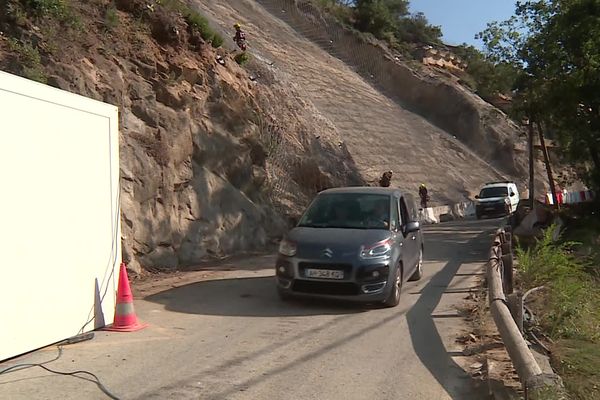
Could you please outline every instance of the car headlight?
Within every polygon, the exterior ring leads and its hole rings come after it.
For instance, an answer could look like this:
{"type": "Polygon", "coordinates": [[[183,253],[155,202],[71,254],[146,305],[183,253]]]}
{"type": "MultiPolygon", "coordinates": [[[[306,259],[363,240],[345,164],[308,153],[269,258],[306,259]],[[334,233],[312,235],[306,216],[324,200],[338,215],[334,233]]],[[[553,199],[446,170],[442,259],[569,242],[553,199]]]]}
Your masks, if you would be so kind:
{"type": "Polygon", "coordinates": [[[386,257],[390,255],[393,241],[390,239],[381,241],[369,246],[361,246],[360,257],[366,259],[386,257]]]}
{"type": "Polygon", "coordinates": [[[295,255],[297,251],[297,247],[296,243],[287,239],[283,239],[280,243],[279,248],[279,253],[285,256],[291,257],[295,255]]]}

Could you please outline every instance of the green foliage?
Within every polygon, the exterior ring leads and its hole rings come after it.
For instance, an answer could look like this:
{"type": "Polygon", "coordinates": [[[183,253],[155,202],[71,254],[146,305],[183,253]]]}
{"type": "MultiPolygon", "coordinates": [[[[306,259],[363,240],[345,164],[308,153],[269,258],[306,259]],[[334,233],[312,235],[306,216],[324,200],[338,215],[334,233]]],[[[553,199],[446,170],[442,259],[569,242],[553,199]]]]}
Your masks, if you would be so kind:
{"type": "Polygon", "coordinates": [[[344,25],[351,26],[362,32],[372,34],[377,38],[387,41],[393,48],[405,48],[405,43],[439,43],[442,33],[439,27],[430,25],[423,13],[409,14],[409,0],[314,0],[319,7],[335,17],[344,25]]]}
{"type": "Polygon", "coordinates": [[[537,0],[518,2],[514,17],[506,21],[491,23],[479,36],[484,41],[489,57],[496,61],[508,62],[520,67],[522,71],[516,85],[520,99],[519,104],[522,113],[544,123],[547,129],[556,132],[559,140],[574,163],[590,165],[588,179],[593,187],[600,189],[600,0],[537,0]]]}
{"type": "Polygon", "coordinates": [[[401,42],[418,43],[435,43],[439,42],[442,35],[441,27],[430,25],[427,19],[423,13],[414,13],[416,14],[409,15],[399,19],[395,33],[395,35],[401,42]]]}
{"type": "Polygon", "coordinates": [[[22,75],[27,78],[33,80],[43,83],[47,83],[47,78],[43,70],[40,53],[39,53],[38,49],[28,42],[21,42],[11,38],[8,42],[9,47],[16,57],[21,67],[22,75]]]}
{"type": "Polygon", "coordinates": [[[107,30],[112,30],[116,28],[119,24],[119,18],[116,7],[113,4],[106,9],[105,16],[104,25],[107,30]]]}
{"type": "Polygon", "coordinates": [[[15,1],[11,1],[6,4],[5,8],[6,16],[10,18],[17,25],[23,25],[26,23],[28,15],[23,6],[20,2],[15,1]]]}
{"type": "Polygon", "coordinates": [[[202,38],[206,41],[211,43],[213,47],[218,48],[224,43],[224,38],[211,28],[207,19],[195,10],[180,0],[158,0],[157,4],[161,5],[171,10],[181,13],[184,17],[189,27],[193,30],[199,32],[202,38]]]}
{"type": "Polygon", "coordinates": [[[545,299],[545,312],[541,317],[542,324],[553,339],[563,338],[596,341],[600,340],[600,289],[591,277],[585,273],[585,265],[574,255],[573,249],[577,244],[572,242],[554,243],[552,236],[555,226],[546,230],[543,237],[533,248],[525,250],[517,248],[521,279],[525,288],[531,288],[539,286],[545,286],[549,289],[545,299]]]}
{"type": "Polygon", "coordinates": [[[552,360],[553,366],[563,379],[566,388],[571,395],[573,399],[580,400],[596,399],[600,397],[600,347],[598,344],[580,340],[562,340],[557,343],[554,349],[552,360]]]}
{"type": "Polygon", "coordinates": [[[488,99],[497,94],[507,94],[511,93],[519,74],[519,69],[507,62],[501,62],[495,63],[486,57],[482,52],[471,46],[464,44],[454,50],[455,54],[468,64],[466,71],[474,81],[474,87],[472,87],[483,99],[488,99]]]}
{"type": "Polygon", "coordinates": [[[234,59],[239,65],[243,65],[247,63],[250,59],[250,56],[245,52],[244,52],[237,54],[234,58],[234,59]]]}
{"type": "Polygon", "coordinates": [[[47,17],[55,19],[60,22],[75,28],[81,28],[81,22],[73,12],[68,0],[20,0],[27,11],[38,17],[47,17]]]}
{"type": "Polygon", "coordinates": [[[405,0],[357,0],[355,7],[355,27],[361,31],[371,33],[376,37],[382,39],[387,32],[392,32],[396,29],[399,17],[406,15],[408,12],[408,2],[405,0]]]}
{"type": "Polygon", "coordinates": [[[224,42],[224,41],[223,37],[215,33],[211,41],[211,44],[213,48],[218,48],[222,46],[224,42]]]}
{"type": "MultiPolygon", "coordinates": [[[[544,330],[554,341],[552,360],[553,367],[562,376],[566,388],[573,399],[585,400],[600,397],[600,289],[597,277],[587,265],[588,258],[584,257],[578,252],[579,244],[567,241],[553,243],[552,236],[553,226],[546,231],[543,237],[534,248],[527,250],[517,249],[522,283],[525,289],[543,285],[550,290],[545,291],[539,308],[535,310],[544,330]]],[[[566,233],[569,238],[580,238],[587,242],[590,237],[598,238],[598,227],[589,225],[589,219],[568,225],[566,233]]]]}
{"type": "Polygon", "coordinates": [[[340,22],[345,25],[352,26],[354,23],[354,12],[351,6],[353,1],[337,0],[315,0],[315,2],[320,8],[324,10],[328,13],[333,16],[340,22]]]}

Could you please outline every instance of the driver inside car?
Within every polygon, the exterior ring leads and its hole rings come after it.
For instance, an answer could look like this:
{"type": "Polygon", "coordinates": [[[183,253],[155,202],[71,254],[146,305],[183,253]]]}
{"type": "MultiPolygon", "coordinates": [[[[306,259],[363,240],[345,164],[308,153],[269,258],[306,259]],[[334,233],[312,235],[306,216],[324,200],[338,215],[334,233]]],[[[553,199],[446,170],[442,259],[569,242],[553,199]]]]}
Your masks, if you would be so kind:
{"type": "Polygon", "coordinates": [[[368,217],[366,222],[368,227],[374,227],[389,228],[389,205],[388,201],[379,201],[375,204],[374,208],[368,217]]]}

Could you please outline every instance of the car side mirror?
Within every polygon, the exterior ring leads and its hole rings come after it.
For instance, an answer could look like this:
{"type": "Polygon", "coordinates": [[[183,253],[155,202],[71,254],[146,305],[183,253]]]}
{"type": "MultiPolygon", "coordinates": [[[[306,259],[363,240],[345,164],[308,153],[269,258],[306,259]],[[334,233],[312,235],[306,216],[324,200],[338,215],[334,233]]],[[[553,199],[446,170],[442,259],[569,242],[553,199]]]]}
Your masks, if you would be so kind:
{"type": "Polygon", "coordinates": [[[475,195],[475,199],[479,199],[481,197],[479,195],[475,195]]]}
{"type": "Polygon", "coordinates": [[[404,230],[406,234],[416,232],[420,230],[420,222],[416,221],[412,221],[414,222],[409,222],[406,224],[404,230]]]}
{"type": "Polygon", "coordinates": [[[297,217],[289,217],[288,220],[289,225],[292,227],[296,227],[298,225],[299,221],[297,217]]]}

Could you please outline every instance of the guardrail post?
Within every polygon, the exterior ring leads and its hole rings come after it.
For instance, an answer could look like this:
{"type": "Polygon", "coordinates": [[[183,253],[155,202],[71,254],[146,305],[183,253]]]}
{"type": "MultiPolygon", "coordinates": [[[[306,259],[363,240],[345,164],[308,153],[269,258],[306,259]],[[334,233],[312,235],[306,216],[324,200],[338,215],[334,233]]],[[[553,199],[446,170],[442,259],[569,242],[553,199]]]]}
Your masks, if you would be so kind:
{"type": "Polygon", "coordinates": [[[523,310],[524,312],[523,303],[523,297],[522,293],[516,292],[518,293],[512,293],[507,296],[507,301],[510,312],[515,322],[522,335],[524,331],[523,310]]]}
{"type": "Polygon", "coordinates": [[[502,245],[502,256],[503,272],[502,276],[504,289],[507,294],[512,294],[513,292],[514,278],[513,263],[512,240],[512,236],[510,232],[505,232],[505,241],[502,245]]]}

